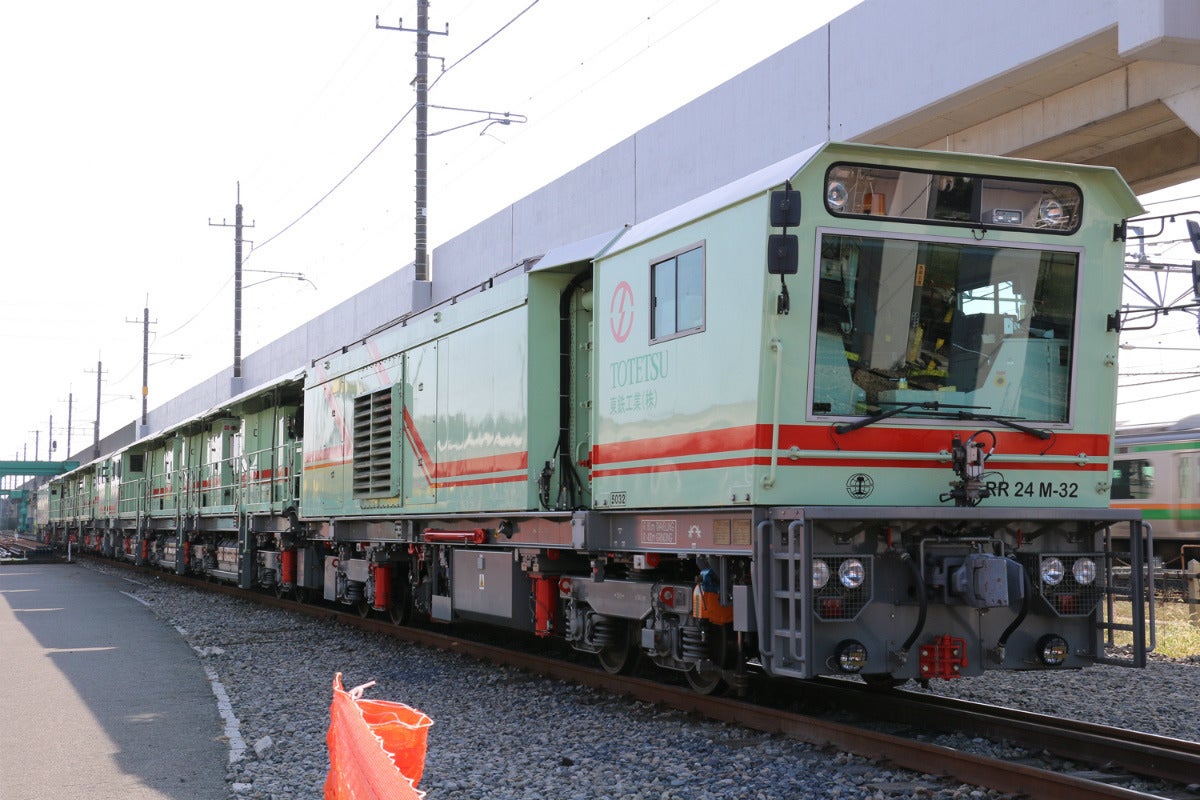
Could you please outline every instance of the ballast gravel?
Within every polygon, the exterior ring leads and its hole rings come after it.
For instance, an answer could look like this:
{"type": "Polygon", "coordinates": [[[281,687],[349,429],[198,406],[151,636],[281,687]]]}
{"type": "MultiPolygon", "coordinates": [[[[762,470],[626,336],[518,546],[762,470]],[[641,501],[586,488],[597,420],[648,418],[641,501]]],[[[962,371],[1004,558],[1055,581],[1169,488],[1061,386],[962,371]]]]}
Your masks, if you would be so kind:
{"type": "MultiPolygon", "coordinates": [[[[1003,794],[873,762],[858,756],[819,750],[807,744],[693,716],[403,642],[371,636],[343,626],[149,578],[137,578],[129,590],[189,641],[211,680],[213,675],[226,692],[234,719],[220,722],[233,754],[226,776],[230,800],[295,800],[321,798],[328,764],[326,742],[333,677],[341,671],[346,688],[376,680],[365,697],[406,703],[433,718],[420,788],[429,800],[765,800],[823,798],[888,800],[906,798],[1004,798],[1003,794]]],[[[1047,712],[1200,742],[1200,715],[1195,714],[1194,699],[1200,695],[1200,658],[1184,663],[1155,660],[1144,672],[1105,666],[1076,672],[1047,674],[992,673],[982,678],[933,683],[931,691],[977,701],[1047,712]]],[[[936,737],[936,743],[1007,759],[1027,757],[1014,748],[959,736],[936,737]]]]}

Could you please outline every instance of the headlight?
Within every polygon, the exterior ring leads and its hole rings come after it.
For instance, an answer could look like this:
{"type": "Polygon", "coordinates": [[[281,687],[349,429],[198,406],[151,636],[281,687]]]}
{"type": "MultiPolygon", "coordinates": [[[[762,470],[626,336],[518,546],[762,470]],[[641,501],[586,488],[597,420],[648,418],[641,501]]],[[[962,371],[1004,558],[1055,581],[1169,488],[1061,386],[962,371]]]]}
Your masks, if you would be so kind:
{"type": "Polygon", "coordinates": [[[857,559],[848,559],[843,561],[839,568],[839,577],[843,586],[848,589],[855,589],[862,585],[865,578],[865,570],[862,562],[857,559]]]}
{"type": "Polygon", "coordinates": [[[865,666],[867,662],[867,652],[865,646],[854,640],[844,640],[835,647],[835,653],[838,669],[845,673],[851,674],[860,672],[865,666]]]}
{"type": "Polygon", "coordinates": [[[836,211],[843,211],[849,196],[845,186],[841,183],[836,181],[831,181],[827,187],[826,201],[829,207],[836,211]]]}
{"type": "Polygon", "coordinates": [[[1072,571],[1075,581],[1080,585],[1089,585],[1096,579],[1096,564],[1091,558],[1079,558],[1072,564],[1072,571]]]}
{"type": "Polygon", "coordinates": [[[823,560],[818,559],[813,561],[812,568],[812,585],[814,590],[819,590],[825,587],[829,580],[831,575],[828,564],[823,560]]]}
{"type": "Polygon", "coordinates": [[[1062,561],[1055,557],[1045,559],[1041,561],[1041,579],[1046,585],[1053,586],[1057,586],[1062,580],[1064,576],[1064,569],[1062,561]]]}
{"type": "Polygon", "coordinates": [[[1069,653],[1067,643],[1062,637],[1052,634],[1047,634],[1039,639],[1036,645],[1038,660],[1046,666],[1058,666],[1065,662],[1069,653]]]}
{"type": "Polygon", "coordinates": [[[1039,218],[1047,224],[1057,225],[1062,223],[1063,219],[1063,209],[1060,203],[1052,199],[1043,199],[1039,207],[1039,218]]]}

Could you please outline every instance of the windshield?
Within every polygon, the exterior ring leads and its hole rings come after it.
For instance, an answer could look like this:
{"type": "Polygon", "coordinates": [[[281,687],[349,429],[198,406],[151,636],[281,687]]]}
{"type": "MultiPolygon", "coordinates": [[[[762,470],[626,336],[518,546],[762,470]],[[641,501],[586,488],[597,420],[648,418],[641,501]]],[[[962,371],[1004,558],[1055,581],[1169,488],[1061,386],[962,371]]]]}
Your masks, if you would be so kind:
{"type": "MultiPolygon", "coordinates": [[[[813,416],[858,416],[876,414],[903,404],[930,402],[976,408],[981,412],[1043,422],[1067,422],[1079,255],[1074,251],[834,234],[821,237],[812,404],[813,416]]],[[[922,416],[920,407],[897,413],[897,417],[922,416]]]]}

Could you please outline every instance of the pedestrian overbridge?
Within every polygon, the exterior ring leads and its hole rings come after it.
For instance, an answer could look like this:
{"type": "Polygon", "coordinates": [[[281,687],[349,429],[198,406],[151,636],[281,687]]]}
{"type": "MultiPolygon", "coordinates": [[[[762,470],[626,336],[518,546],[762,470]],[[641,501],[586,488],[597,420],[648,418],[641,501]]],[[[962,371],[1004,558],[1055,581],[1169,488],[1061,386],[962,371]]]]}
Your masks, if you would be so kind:
{"type": "Polygon", "coordinates": [[[81,462],[75,461],[39,461],[14,460],[10,461],[0,461],[0,478],[9,476],[32,477],[55,476],[77,468],[81,462]]]}

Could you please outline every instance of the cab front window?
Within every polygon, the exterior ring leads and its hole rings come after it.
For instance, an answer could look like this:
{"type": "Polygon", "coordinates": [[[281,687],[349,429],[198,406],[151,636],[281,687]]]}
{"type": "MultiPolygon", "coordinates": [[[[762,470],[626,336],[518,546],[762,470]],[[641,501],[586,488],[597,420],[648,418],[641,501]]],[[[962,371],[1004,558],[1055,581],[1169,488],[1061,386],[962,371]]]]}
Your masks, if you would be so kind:
{"type": "MultiPolygon", "coordinates": [[[[967,409],[1047,423],[1068,422],[1079,254],[1075,250],[1014,247],[827,233],[821,239],[811,413],[815,416],[865,416],[902,405],[936,401],[944,410],[967,409]]],[[[917,407],[896,416],[921,417],[922,409],[917,407]]]]}

